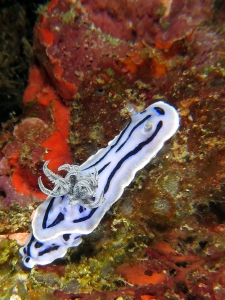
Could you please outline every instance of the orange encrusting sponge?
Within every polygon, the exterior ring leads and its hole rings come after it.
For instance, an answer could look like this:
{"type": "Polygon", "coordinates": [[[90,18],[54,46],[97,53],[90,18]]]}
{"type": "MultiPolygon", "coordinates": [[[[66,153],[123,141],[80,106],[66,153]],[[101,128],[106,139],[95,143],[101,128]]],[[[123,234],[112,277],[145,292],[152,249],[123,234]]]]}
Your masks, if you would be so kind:
{"type": "MultiPolygon", "coordinates": [[[[67,140],[69,135],[69,131],[70,109],[63,104],[54,90],[49,84],[44,73],[37,66],[33,65],[30,70],[29,80],[29,84],[24,93],[23,102],[25,106],[33,101],[33,108],[35,113],[38,107],[46,107],[46,109],[50,110],[50,116],[49,120],[44,119],[45,123],[47,121],[51,134],[40,144],[35,146],[45,148],[45,154],[40,158],[40,162],[50,160],[49,167],[53,172],[57,172],[59,166],[66,163],[72,164],[72,158],[67,140]]],[[[30,168],[28,164],[23,166],[20,162],[20,151],[12,155],[9,160],[10,164],[13,168],[12,181],[14,186],[19,193],[26,195],[34,195],[45,200],[46,196],[39,190],[37,180],[40,175],[40,166],[37,166],[37,170],[30,168]]],[[[41,113],[39,117],[41,120],[41,113]]]]}
{"type": "Polygon", "coordinates": [[[127,265],[118,267],[117,269],[117,273],[120,275],[125,278],[125,280],[132,284],[142,285],[153,284],[159,284],[165,281],[166,280],[166,276],[164,274],[160,273],[161,274],[155,273],[154,273],[150,276],[145,274],[145,271],[146,269],[138,264],[131,266],[127,265]]]}

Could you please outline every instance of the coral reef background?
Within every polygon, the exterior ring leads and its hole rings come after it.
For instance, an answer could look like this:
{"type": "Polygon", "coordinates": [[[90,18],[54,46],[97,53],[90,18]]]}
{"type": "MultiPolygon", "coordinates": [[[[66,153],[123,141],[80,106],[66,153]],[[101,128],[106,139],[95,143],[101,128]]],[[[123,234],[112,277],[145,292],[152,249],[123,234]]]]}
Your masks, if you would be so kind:
{"type": "MultiPolygon", "coordinates": [[[[48,3],[40,5],[34,2],[3,1],[0,17],[0,63],[0,119],[2,123],[0,134],[0,247],[2,255],[0,261],[0,299],[215,299],[225,299],[225,269],[224,265],[225,243],[225,195],[225,92],[224,88],[225,78],[225,1],[203,0],[199,1],[185,0],[124,1],[53,0],[48,3]],[[27,270],[23,266],[18,251],[30,230],[30,217],[33,211],[45,197],[39,190],[36,179],[42,174],[43,162],[50,159],[50,168],[56,173],[59,166],[65,163],[81,163],[98,150],[106,145],[125,125],[129,117],[125,104],[129,103],[140,111],[161,98],[177,108],[181,117],[181,125],[177,133],[150,164],[139,172],[120,200],[112,208],[92,235],[87,236],[78,248],[70,250],[64,259],[59,259],[50,265],[27,270]]],[[[51,185],[45,177],[44,186],[51,185]]]]}

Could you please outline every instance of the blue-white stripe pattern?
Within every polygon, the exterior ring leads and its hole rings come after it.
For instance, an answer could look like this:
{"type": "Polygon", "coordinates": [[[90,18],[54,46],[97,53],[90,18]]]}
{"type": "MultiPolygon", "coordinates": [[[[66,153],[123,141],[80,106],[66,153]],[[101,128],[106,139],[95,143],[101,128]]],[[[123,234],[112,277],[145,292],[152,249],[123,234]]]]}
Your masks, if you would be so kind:
{"type": "Polygon", "coordinates": [[[81,236],[88,234],[96,228],[104,215],[110,208],[112,204],[120,198],[125,188],[133,179],[136,172],[144,167],[157,153],[162,148],[164,143],[177,131],[179,124],[179,116],[177,111],[171,106],[162,101],[160,101],[151,105],[142,112],[134,114],[125,129],[109,143],[107,147],[100,150],[79,167],[83,175],[97,170],[98,174],[98,185],[96,197],[100,197],[103,192],[104,200],[100,206],[93,208],[86,208],[77,203],[69,207],[66,195],[59,197],[48,197],[37,209],[32,224],[32,228],[33,232],[30,236],[27,243],[20,251],[23,258],[24,265],[31,268],[36,264],[44,265],[50,263],[59,257],[64,256],[68,248],[76,246],[81,242],[81,236]]]}

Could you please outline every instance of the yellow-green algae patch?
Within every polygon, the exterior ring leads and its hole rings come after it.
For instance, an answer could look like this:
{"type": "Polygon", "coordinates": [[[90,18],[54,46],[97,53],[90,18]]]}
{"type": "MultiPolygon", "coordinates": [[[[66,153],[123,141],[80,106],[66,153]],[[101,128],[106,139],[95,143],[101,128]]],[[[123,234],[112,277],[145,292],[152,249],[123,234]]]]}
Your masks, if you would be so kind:
{"type": "Polygon", "coordinates": [[[31,214],[33,211],[38,205],[37,203],[33,203],[28,206],[24,207],[22,207],[19,205],[15,203],[13,203],[10,207],[2,209],[0,212],[0,217],[1,223],[0,230],[0,234],[9,234],[21,232],[27,232],[30,228],[30,218],[31,214]]]}

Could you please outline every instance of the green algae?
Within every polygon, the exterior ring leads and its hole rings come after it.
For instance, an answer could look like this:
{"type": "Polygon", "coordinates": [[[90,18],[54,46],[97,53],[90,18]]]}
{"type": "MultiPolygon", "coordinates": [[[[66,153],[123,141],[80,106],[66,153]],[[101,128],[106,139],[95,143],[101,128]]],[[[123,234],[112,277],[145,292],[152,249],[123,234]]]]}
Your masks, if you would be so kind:
{"type": "Polygon", "coordinates": [[[89,133],[89,135],[90,139],[91,139],[97,142],[98,143],[100,143],[103,137],[102,135],[103,129],[103,125],[99,123],[98,123],[94,125],[91,129],[89,133]]]}
{"type": "Polygon", "coordinates": [[[22,207],[16,203],[14,203],[9,207],[1,210],[0,213],[1,226],[0,229],[0,234],[6,234],[19,232],[28,231],[30,227],[30,216],[32,212],[37,206],[37,204],[33,203],[26,207],[22,207]]]}
{"type": "Polygon", "coordinates": [[[162,4],[161,3],[156,11],[157,16],[158,15],[163,16],[166,10],[166,7],[162,4]]]}
{"type": "MultiPolygon", "coordinates": [[[[15,254],[18,249],[16,246],[16,241],[10,241],[6,239],[2,239],[4,240],[0,240],[0,254],[1,252],[0,261],[0,265],[7,264],[12,262],[11,260],[15,255],[15,254]]],[[[1,271],[5,272],[5,271],[4,267],[3,270],[1,267],[1,271]]]]}
{"type": "Polygon", "coordinates": [[[170,25],[170,22],[162,22],[161,24],[161,28],[164,30],[168,29],[170,25]]]}
{"type": "Polygon", "coordinates": [[[115,76],[115,72],[110,68],[109,68],[105,71],[107,71],[107,73],[110,77],[114,77],[115,76]]]}
{"type": "Polygon", "coordinates": [[[73,23],[74,21],[79,15],[72,7],[68,12],[64,13],[61,18],[62,18],[62,21],[63,23],[68,25],[73,23]]]}

